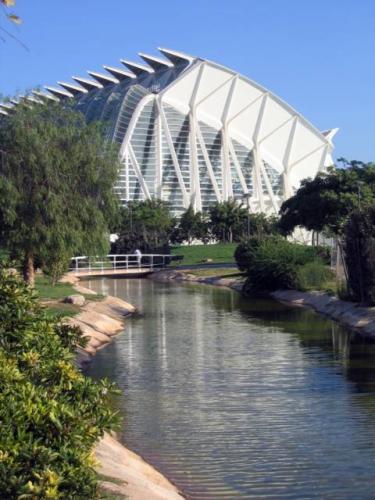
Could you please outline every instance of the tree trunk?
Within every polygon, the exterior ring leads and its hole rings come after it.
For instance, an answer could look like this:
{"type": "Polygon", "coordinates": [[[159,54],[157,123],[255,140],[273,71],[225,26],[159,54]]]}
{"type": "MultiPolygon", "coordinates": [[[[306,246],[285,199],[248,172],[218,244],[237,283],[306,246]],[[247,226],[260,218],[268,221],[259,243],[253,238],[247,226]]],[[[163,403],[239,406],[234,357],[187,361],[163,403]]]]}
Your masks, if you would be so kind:
{"type": "Polygon", "coordinates": [[[23,265],[23,275],[24,281],[28,283],[30,287],[34,288],[35,281],[34,260],[34,258],[32,254],[27,254],[25,257],[23,265]]]}

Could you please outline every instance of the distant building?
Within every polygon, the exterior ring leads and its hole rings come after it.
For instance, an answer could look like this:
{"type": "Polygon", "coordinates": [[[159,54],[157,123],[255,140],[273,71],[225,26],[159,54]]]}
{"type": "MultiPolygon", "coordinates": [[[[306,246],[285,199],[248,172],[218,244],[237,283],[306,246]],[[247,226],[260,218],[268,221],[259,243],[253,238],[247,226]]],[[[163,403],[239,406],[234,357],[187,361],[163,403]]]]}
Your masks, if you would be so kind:
{"type": "MultiPolygon", "coordinates": [[[[192,204],[196,210],[206,209],[214,202],[234,198],[241,201],[248,196],[251,212],[277,213],[281,203],[297,189],[302,179],[314,176],[332,163],[332,138],[337,129],[321,132],[283,101],[260,85],[237,73],[218,64],[170,50],[160,49],[165,58],[139,54],[147,65],[121,60],[128,70],[105,66],[106,74],[88,71],[91,78],[72,77],[76,83],[59,82],[61,88],[45,87],[57,99],[74,99],[77,110],[81,111],[89,121],[102,120],[106,122],[108,139],[118,143],[122,167],[116,187],[116,191],[123,203],[155,197],[168,201],[176,216],[192,204]]],[[[45,99],[46,95],[34,91],[35,100],[45,99]]]]}

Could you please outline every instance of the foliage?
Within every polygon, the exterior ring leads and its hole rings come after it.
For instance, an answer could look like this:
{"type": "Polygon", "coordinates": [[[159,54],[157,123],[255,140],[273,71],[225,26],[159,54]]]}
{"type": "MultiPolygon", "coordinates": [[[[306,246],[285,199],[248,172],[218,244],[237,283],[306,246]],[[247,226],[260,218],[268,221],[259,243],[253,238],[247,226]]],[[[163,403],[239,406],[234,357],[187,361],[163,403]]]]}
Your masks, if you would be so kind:
{"type": "Polygon", "coordinates": [[[330,268],[320,260],[314,260],[303,265],[298,268],[297,275],[297,285],[298,289],[303,290],[321,290],[325,286],[328,281],[333,279],[334,275],[330,268]]]}
{"type": "Polygon", "coordinates": [[[218,240],[225,243],[227,242],[231,243],[238,240],[242,235],[244,222],[247,218],[248,213],[246,209],[238,204],[236,200],[232,199],[224,202],[218,202],[209,207],[208,211],[210,223],[209,224],[212,235],[218,240]]]}
{"type": "Polygon", "coordinates": [[[191,204],[188,209],[183,213],[171,236],[172,243],[182,243],[185,241],[190,245],[194,239],[206,242],[209,240],[208,224],[206,219],[202,212],[195,212],[191,204]]]}
{"type": "Polygon", "coordinates": [[[273,291],[279,289],[293,289],[299,287],[298,270],[302,266],[317,259],[314,247],[305,246],[300,244],[290,242],[280,236],[270,235],[272,236],[260,237],[255,236],[240,244],[235,251],[235,258],[238,266],[241,271],[246,271],[248,278],[244,287],[245,292],[251,294],[273,291]]]}
{"type": "Polygon", "coordinates": [[[230,263],[234,262],[234,252],[236,247],[236,243],[217,243],[219,244],[197,245],[191,245],[175,246],[171,248],[171,254],[182,256],[181,266],[199,264],[209,259],[214,263],[230,263]]]}
{"type": "Polygon", "coordinates": [[[0,487],[2,498],[20,498],[24,499],[51,498],[71,499],[88,498],[97,498],[97,477],[93,467],[92,448],[104,431],[112,429],[117,418],[109,407],[109,400],[114,388],[105,381],[97,383],[81,374],[73,364],[76,347],[85,345],[85,340],[78,328],[73,328],[48,318],[38,304],[36,296],[23,281],[2,266],[0,270],[0,487]]]}
{"type": "Polygon", "coordinates": [[[350,299],[356,301],[367,304],[375,305],[375,207],[373,206],[366,210],[359,210],[353,213],[350,219],[346,229],[344,244],[344,255],[348,277],[348,291],[350,299]]]}
{"type": "Polygon", "coordinates": [[[222,242],[238,242],[243,238],[250,235],[262,235],[275,234],[277,231],[277,218],[274,216],[268,216],[263,213],[249,213],[247,208],[238,203],[238,201],[232,199],[230,200],[216,203],[208,209],[209,222],[208,223],[208,228],[212,236],[216,239],[222,242]]]}
{"type": "Polygon", "coordinates": [[[118,166],[117,151],[103,140],[101,126],[97,123],[86,125],[83,115],[56,103],[31,106],[20,105],[7,117],[0,121],[0,147],[1,151],[0,174],[0,241],[12,254],[23,262],[25,278],[32,282],[35,262],[39,262],[54,282],[64,270],[73,254],[104,254],[109,250],[107,222],[115,216],[117,209],[117,200],[113,192],[113,186],[117,178],[118,166]]]}
{"type": "MultiPolygon", "coordinates": [[[[262,237],[267,235],[278,234],[278,217],[274,215],[267,216],[265,213],[249,213],[250,223],[250,235],[262,237]]],[[[247,231],[243,230],[243,235],[247,235],[247,231]]],[[[244,226],[247,221],[243,221],[243,226],[244,226]]]]}
{"type": "MultiPolygon", "coordinates": [[[[12,22],[16,24],[20,24],[22,23],[22,19],[17,15],[13,12],[5,12],[6,17],[12,22]]],[[[15,0],[0,0],[0,4],[5,10],[5,8],[9,8],[14,6],[16,2],[15,0]]]]}
{"type": "Polygon", "coordinates": [[[307,229],[321,232],[326,229],[335,234],[339,235],[343,233],[346,224],[352,212],[358,208],[367,206],[375,201],[375,164],[371,163],[365,164],[361,162],[351,162],[346,169],[330,169],[328,173],[321,173],[313,180],[308,179],[301,182],[301,186],[294,195],[283,203],[280,210],[281,217],[278,226],[283,235],[291,234],[295,227],[301,226],[307,229]]]}
{"type": "Polygon", "coordinates": [[[156,199],[150,200],[129,202],[127,206],[121,209],[119,225],[113,229],[119,234],[119,239],[112,246],[112,252],[119,253],[125,253],[134,252],[134,250],[139,249],[144,253],[164,253],[169,251],[169,241],[175,222],[173,218],[166,202],[156,199]]]}

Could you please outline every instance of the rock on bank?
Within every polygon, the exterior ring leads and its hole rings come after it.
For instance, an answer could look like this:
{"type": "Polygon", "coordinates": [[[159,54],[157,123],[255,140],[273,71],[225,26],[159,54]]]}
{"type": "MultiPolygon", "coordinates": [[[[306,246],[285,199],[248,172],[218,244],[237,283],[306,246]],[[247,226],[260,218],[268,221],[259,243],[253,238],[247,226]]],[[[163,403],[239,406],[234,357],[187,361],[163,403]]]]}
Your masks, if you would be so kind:
{"type": "Polygon", "coordinates": [[[116,484],[105,481],[101,483],[104,489],[115,494],[125,495],[126,498],[132,500],[182,500],[183,498],[179,493],[175,486],[170,483],[165,477],[148,464],[139,456],[124,447],[114,438],[107,434],[96,447],[95,454],[100,463],[99,472],[105,476],[116,479],[116,484]]]}
{"type": "Polygon", "coordinates": [[[375,338],[375,307],[363,307],[356,303],[341,300],[334,296],[331,296],[323,292],[303,292],[292,290],[279,290],[271,294],[272,297],[280,301],[299,306],[307,306],[312,308],[318,312],[324,314],[341,323],[349,327],[354,328],[366,335],[371,336],[375,338]]]}
{"type": "Polygon", "coordinates": [[[199,283],[231,288],[239,292],[241,292],[243,284],[243,279],[216,276],[200,277],[188,272],[190,271],[188,270],[181,271],[177,270],[161,270],[163,271],[154,272],[146,277],[155,281],[164,282],[169,282],[173,281],[180,282],[199,283]]]}

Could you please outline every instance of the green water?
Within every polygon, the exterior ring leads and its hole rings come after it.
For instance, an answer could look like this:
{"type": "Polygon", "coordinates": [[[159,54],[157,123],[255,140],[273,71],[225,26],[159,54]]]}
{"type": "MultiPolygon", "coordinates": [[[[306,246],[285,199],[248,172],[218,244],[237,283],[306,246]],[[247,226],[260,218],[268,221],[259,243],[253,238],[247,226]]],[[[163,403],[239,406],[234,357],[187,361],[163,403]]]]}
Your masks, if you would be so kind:
{"type": "Polygon", "coordinates": [[[89,283],[95,290],[121,297],[138,306],[142,316],[128,320],[125,333],[96,356],[88,371],[94,377],[107,376],[121,386],[122,395],[117,403],[124,418],[121,440],[170,477],[188,498],[200,499],[285,498],[373,499],[375,493],[375,344],[308,310],[285,306],[273,301],[251,301],[242,299],[236,292],[202,285],[159,284],[148,280],[101,280],[89,283]]]}

